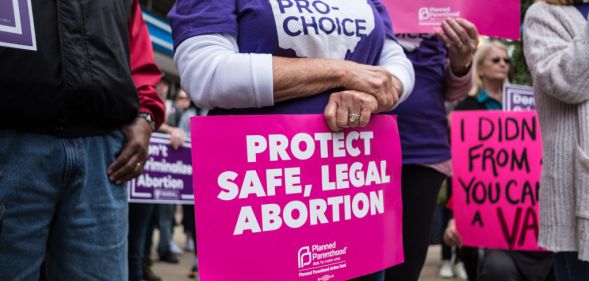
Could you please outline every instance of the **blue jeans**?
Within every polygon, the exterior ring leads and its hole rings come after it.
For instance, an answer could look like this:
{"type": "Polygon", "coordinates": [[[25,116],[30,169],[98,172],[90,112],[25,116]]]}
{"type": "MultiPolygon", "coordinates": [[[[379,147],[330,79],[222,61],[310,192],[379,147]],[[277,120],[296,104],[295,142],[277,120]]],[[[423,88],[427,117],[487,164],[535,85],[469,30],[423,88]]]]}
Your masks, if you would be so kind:
{"type": "Polygon", "coordinates": [[[158,215],[159,219],[158,221],[159,229],[159,241],[157,249],[158,255],[162,257],[170,252],[170,242],[172,239],[172,230],[174,226],[174,215],[175,205],[171,204],[160,204],[158,209],[159,213],[158,215]]]}
{"type": "Polygon", "coordinates": [[[582,261],[578,259],[578,252],[559,252],[553,254],[554,268],[557,281],[584,281],[589,280],[589,262],[582,261]]]}
{"type": "Polygon", "coordinates": [[[153,233],[156,228],[158,224],[159,216],[159,204],[153,204],[153,209],[149,219],[144,246],[144,256],[146,256],[150,257],[152,249],[152,247],[153,233]]]}
{"type": "Polygon", "coordinates": [[[122,132],[116,131],[104,136],[80,138],[62,138],[46,135],[0,130],[0,201],[6,207],[0,242],[0,275],[2,280],[38,280],[41,264],[46,259],[47,280],[126,280],[128,276],[127,269],[127,226],[128,220],[127,191],[124,185],[116,185],[108,181],[107,168],[122,148],[124,140],[122,132]]]}
{"type": "Polygon", "coordinates": [[[147,231],[153,210],[154,204],[134,203],[129,203],[129,240],[128,244],[129,274],[129,281],[141,281],[143,272],[143,260],[144,256],[145,240],[147,236],[147,231]]]}

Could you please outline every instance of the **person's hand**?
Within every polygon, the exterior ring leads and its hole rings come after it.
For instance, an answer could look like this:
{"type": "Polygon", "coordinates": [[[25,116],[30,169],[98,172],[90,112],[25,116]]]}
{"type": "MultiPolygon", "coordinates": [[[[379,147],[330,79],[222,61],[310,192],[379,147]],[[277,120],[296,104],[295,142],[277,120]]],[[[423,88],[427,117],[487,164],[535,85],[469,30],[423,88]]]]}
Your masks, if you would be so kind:
{"type": "Polygon", "coordinates": [[[443,40],[448,50],[448,55],[453,73],[458,76],[463,76],[468,72],[472,64],[473,55],[478,45],[479,35],[475,25],[465,19],[459,18],[448,19],[443,22],[442,29],[435,34],[442,40],[443,40]]]}
{"type": "Polygon", "coordinates": [[[184,143],[186,139],[186,135],[181,129],[173,127],[171,127],[170,130],[170,138],[173,149],[177,149],[184,143]]]}
{"type": "Polygon", "coordinates": [[[372,113],[377,113],[379,104],[374,96],[364,93],[352,90],[345,91],[337,92],[331,94],[328,103],[325,108],[324,113],[325,122],[332,131],[337,132],[345,128],[363,127],[368,124],[372,113]]]}
{"type": "Polygon", "coordinates": [[[143,171],[145,162],[148,154],[149,141],[152,133],[149,123],[144,118],[136,118],[131,124],[123,126],[122,130],[126,137],[126,144],[120,154],[110,166],[109,166],[107,171],[110,181],[120,185],[121,184],[140,175],[143,171]]]}
{"type": "Polygon", "coordinates": [[[378,103],[377,112],[385,112],[390,110],[398,101],[403,91],[403,84],[385,68],[377,66],[365,65],[347,61],[342,61],[343,69],[345,69],[345,73],[342,77],[342,84],[345,89],[366,93],[375,97],[378,103]]]}
{"type": "Polygon", "coordinates": [[[443,239],[446,244],[453,247],[461,247],[462,245],[462,241],[461,237],[456,228],[455,221],[455,219],[451,219],[448,223],[447,227],[444,232],[443,239]]]}

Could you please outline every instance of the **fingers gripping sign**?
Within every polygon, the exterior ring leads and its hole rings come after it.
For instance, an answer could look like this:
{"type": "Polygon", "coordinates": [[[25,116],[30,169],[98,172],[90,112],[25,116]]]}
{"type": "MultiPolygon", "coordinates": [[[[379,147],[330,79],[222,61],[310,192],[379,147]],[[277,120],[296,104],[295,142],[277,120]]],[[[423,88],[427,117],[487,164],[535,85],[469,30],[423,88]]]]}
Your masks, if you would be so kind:
{"type": "Polygon", "coordinates": [[[477,47],[479,34],[475,26],[467,20],[460,18],[448,19],[442,24],[442,29],[436,33],[436,36],[443,40],[448,50],[448,56],[453,72],[459,76],[465,75],[469,70],[472,63],[473,54],[477,47]]]}

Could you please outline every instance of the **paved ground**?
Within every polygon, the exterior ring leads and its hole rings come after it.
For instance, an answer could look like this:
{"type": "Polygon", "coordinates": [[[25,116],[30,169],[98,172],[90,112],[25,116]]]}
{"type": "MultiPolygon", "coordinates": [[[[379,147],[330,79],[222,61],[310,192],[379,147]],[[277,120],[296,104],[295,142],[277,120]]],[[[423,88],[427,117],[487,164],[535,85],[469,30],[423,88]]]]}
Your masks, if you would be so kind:
{"type": "Polygon", "coordinates": [[[428,256],[421,275],[419,281],[440,281],[442,280],[447,281],[458,281],[461,279],[443,279],[438,276],[438,273],[440,265],[440,246],[431,246],[429,249],[428,256]]]}
{"type": "MultiPolygon", "coordinates": [[[[157,262],[154,263],[153,270],[165,281],[190,281],[191,279],[187,277],[188,272],[192,265],[194,260],[194,253],[185,253],[180,256],[180,264],[176,264],[174,265],[165,263],[157,262]]],[[[459,279],[442,279],[438,277],[438,272],[440,264],[439,253],[440,249],[439,246],[432,246],[429,250],[428,257],[419,281],[459,281],[459,279]]],[[[174,232],[175,236],[175,240],[179,246],[184,246],[186,242],[184,235],[182,235],[182,230],[179,228],[174,232]]],[[[154,240],[158,241],[157,233],[154,233],[154,240]]],[[[156,254],[152,254],[152,258],[156,259],[156,254]]]]}

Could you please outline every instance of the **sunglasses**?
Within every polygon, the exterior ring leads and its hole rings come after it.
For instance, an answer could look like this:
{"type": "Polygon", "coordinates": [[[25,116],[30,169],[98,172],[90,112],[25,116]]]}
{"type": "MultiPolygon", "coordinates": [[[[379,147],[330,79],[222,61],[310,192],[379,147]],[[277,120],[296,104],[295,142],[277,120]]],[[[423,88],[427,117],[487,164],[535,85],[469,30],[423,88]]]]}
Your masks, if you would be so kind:
{"type": "Polygon", "coordinates": [[[510,58],[506,58],[494,57],[496,58],[492,58],[491,61],[494,64],[499,64],[502,59],[504,63],[509,65],[511,63],[511,59],[510,58]]]}

